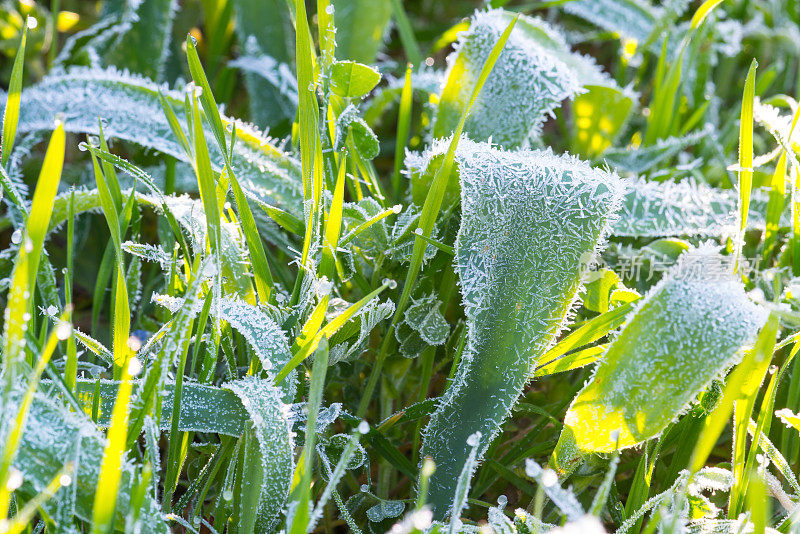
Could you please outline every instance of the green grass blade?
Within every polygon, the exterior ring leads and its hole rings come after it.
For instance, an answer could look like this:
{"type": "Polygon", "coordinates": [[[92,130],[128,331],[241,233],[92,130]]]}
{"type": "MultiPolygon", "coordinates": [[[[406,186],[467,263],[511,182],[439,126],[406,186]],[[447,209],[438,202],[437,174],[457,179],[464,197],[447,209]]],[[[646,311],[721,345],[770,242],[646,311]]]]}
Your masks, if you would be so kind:
{"type": "Polygon", "coordinates": [[[5,376],[4,397],[13,385],[17,368],[24,353],[25,337],[29,315],[33,310],[33,296],[41,257],[53,207],[54,200],[61,177],[65,150],[65,134],[62,126],[58,124],[50,139],[33,196],[32,204],[21,242],[25,245],[20,247],[12,275],[4,318],[3,343],[3,371],[5,376]]]}
{"type": "Polygon", "coordinates": [[[731,374],[727,380],[722,399],[713,412],[706,417],[700,439],[695,446],[688,469],[693,473],[699,471],[705,463],[722,431],[728,423],[736,401],[754,393],[750,378],[753,373],[763,377],[759,370],[763,368],[767,368],[772,358],[778,327],[778,317],[772,313],[761,330],[753,348],[746,353],[742,361],[731,374]]]}
{"type": "Polygon", "coordinates": [[[307,415],[305,434],[305,443],[294,476],[291,500],[297,504],[287,530],[291,534],[301,534],[306,532],[309,523],[312,510],[312,500],[311,489],[313,466],[315,456],[316,426],[318,413],[320,409],[328,364],[328,344],[326,338],[322,338],[319,343],[314,355],[309,394],[309,399],[306,405],[307,415]]]}
{"type": "Polygon", "coordinates": [[[16,53],[11,73],[6,105],[3,113],[2,142],[0,161],[0,166],[5,167],[12,151],[17,130],[19,115],[25,52],[26,46],[28,25],[26,20],[23,30],[19,46],[16,53]]]}
{"type": "Polygon", "coordinates": [[[739,181],[738,185],[739,191],[739,234],[737,238],[736,257],[736,264],[734,268],[738,269],[749,210],[753,173],[753,106],[755,95],[755,74],[758,62],[754,59],[751,63],[745,83],[742,105],[739,138],[739,181]]]}
{"type": "MultiPolygon", "coordinates": [[[[411,122],[411,115],[413,99],[413,91],[411,70],[412,66],[410,62],[406,68],[403,87],[400,99],[400,105],[398,113],[398,124],[396,136],[395,152],[394,171],[392,178],[392,182],[395,198],[400,198],[401,188],[401,177],[400,172],[402,169],[406,146],[409,134],[411,122]]],[[[394,0],[397,4],[400,1],[394,0]]]]}

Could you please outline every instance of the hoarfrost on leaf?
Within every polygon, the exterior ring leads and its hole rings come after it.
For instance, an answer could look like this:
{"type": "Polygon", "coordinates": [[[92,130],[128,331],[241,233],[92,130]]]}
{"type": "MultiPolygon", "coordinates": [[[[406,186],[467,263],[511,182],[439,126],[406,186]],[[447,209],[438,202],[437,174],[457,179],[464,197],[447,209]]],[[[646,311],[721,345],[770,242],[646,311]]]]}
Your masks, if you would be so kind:
{"type": "Polygon", "coordinates": [[[478,430],[482,434],[476,457],[480,459],[519,396],[538,361],[562,327],[576,301],[586,267],[585,255],[597,252],[620,205],[624,185],[617,177],[569,156],[557,156],[547,151],[504,151],[462,139],[456,154],[461,182],[462,221],[456,242],[456,270],[459,276],[468,329],[467,345],[452,386],[446,391],[425,432],[422,456],[430,455],[438,466],[431,479],[430,496],[437,518],[443,516],[455,490],[454,485],[469,455],[466,439],[478,430]]]}

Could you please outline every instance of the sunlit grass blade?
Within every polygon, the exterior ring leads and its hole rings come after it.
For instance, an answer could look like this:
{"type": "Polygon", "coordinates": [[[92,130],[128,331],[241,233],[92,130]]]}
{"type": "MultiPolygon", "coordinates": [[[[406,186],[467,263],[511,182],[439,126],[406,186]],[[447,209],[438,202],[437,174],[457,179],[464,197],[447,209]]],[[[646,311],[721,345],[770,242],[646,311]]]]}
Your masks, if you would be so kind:
{"type": "Polygon", "coordinates": [[[691,29],[693,30],[697,29],[700,25],[713,9],[717,7],[724,0],[705,0],[697,10],[694,14],[691,20],[691,29]]]}
{"type": "Polygon", "coordinates": [[[753,348],[746,353],[742,361],[731,374],[728,378],[721,401],[712,413],[706,418],[700,440],[696,444],[688,468],[693,473],[699,471],[705,463],[722,431],[728,423],[736,401],[755,393],[750,378],[753,373],[768,366],[772,358],[778,326],[778,317],[772,313],[762,329],[753,348]]]}
{"type": "MultiPolygon", "coordinates": [[[[413,99],[413,94],[411,70],[412,66],[410,62],[406,68],[403,87],[400,99],[400,105],[398,113],[398,125],[396,135],[394,171],[392,178],[392,182],[395,198],[399,198],[401,190],[401,177],[400,172],[402,169],[411,121],[411,111],[413,99]]],[[[399,0],[392,0],[394,4],[399,4],[399,0]]]]}
{"type": "Polygon", "coordinates": [[[57,125],[50,139],[34,193],[31,208],[21,240],[22,245],[19,250],[12,275],[4,318],[3,341],[3,372],[5,379],[3,394],[3,400],[15,383],[15,376],[25,350],[25,332],[33,307],[33,297],[41,257],[43,253],[44,243],[63,166],[65,149],[65,134],[62,125],[57,125]]]}
{"type": "Polygon", "coordinates": [[[745,83],[742,105],[739,139],[739,160],[738,169],[739,181],[738,185],[739,191],[739,232],[736,245],[736,263],[734,270],[738,269],[743,246],[744,236],[749,211],[753,174],[753,106],[755,94],[755,74],[758,62],[754,59],[751,63],[745,83]]]}
{"type": "Polygon", "coordinates": [[[8,88],[7,100],[3,115],[2,136],[2,143],[0,161],[0,166],[5,167],[8,161],[12,151],[16,135],[19,116],[25,54],[28,26],[27,20],[23,26],[22,35],[20,39],[20,43],[15,56],[8,88]]]}

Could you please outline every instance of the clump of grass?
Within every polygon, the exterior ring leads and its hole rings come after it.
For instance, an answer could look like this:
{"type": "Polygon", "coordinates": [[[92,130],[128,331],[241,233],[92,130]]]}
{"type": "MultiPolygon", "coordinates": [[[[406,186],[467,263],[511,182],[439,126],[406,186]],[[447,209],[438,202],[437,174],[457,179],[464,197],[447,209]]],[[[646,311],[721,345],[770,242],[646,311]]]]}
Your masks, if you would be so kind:
{"type": "Polygon", "coordinates": [[[0,7],[5,87],[0,165],[0,305],[4,309],[0,383],[0,532],[516,532],[795,531],[798,526],[800,443],[798,251],[798,116],[795,37],[800,17],[792,1],[770,0],[651,3],[628,0],[551,2],[405,3],[395,0],[252,1],[244,0],[101,2],[99,12],[80,1],[6,3],[0,7]]]}

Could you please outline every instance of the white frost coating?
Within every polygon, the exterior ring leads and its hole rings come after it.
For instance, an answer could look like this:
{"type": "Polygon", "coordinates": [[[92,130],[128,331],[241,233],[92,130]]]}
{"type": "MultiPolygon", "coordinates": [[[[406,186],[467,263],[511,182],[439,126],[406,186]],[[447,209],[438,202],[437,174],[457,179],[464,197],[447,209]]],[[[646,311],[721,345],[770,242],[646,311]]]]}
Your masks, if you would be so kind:
{"type": "Polygon", "coordinates": [[[575,15],[603,29],[614,32],[643,44],[652,32],[660,13],[646,1],[628,0],[573,0],[564,4],[563,9],[570,14],[575,15]]]}
{"type": "Polygon", "coordinates": [[[566,516],[570,522],[579,521],[585,514],[581,505],[572,491],[562,488],[557,482],[557,477],[555,477],[555,482],[546,480],[556,474],[551,469],[543,468],[533,459],[526,459],[526,475],[537,481],[541,486],[547,495],[559,509],[566,516]]]}
{"type": "Polygon", "coordinates": [[[432,294],[414,301],[406,310],[404,314],[405,322],[419,334],[423,341],[430,345],[439,345],[444,344],[450,331],[450,327],[440,310],[442,303],[432,294]]]}
{"type": "Polygon", "coordinates": [[[250,415],[254,431],[259,445],[263,474],[256,520],[256,532],[269,532],[276,525],[289,493],[294,465],[293,450],[294,446],[288,412],[281,400],[283,392],[274,386],[270,380],[261,380],[251,377],[227,383],[224,387],[234,392],[240,399],[245,409],[250,415]]]}
{"type": "Polygon", "coordinates": [[[739,349],[751,342],[766,320],[768,311],[748,300],[740,281],[731,274],[732,264],[724,259],[710,243],[683,253],[677,263],[646,296],[631,314],[626,326],[610,344],[592,378],[574,400],[565,417],[565,426],[555,453],[560,469],[567,470],[580,452],[608,452],[629,447],[656,436],[672,421],[690,406],[697,394],[715,378],[735,363],[739,349]]]}
{"type": "Polygon", "coordinates": [[[168,271],[173,264],[172,256],[159,246],[126,241],[121,244],[121,248],[125,251],[137,257],[147,261],[158,263],[163,271],[168,271]]]}
{"type": "Polygon", "coordinates": [[[732,189],[728,190],[716,189],[690,178],[679,182],[656,182],[636,178],[626,182],[626,191],[619,218],[612,227],[612,235],[624,237],[637,236],[657,237],[661,236],[702,235],[716,236],[734,234],[738,229],[737,215],[738,211],[738,192],[732,189]]]}
{"type": "MultiPolygon", "coordinates": [[[[98,117],[103,118],[105,135],[136,143],[173,156],[182,161],[189,161],[178,141],[174,138],[158,98],[158,91],[162,92],[174,111],[184,131],[188,131],[183,111],[183,95],[164,85],[160,86],[145,78],[112,68],[96,69],[73,67],[67,71],[55,70],[38,84],[23,91],[18,130],[22,132],[52,129],[56,115],[62,115],[65,130],[69,132],[98,134],[98,117]]],[[[233,167],[241,183],[262,199],[298,215],[302,199],[302,187],[298,162],[280,151],[271,139],[251,125],[236,121],[237,141],[232,155],[233,167]]],[[[221,167],[222,159],[211,130],[205,132],[212,163],[218,171],[221,167]]],[[[225,122],[233,120],[223,117],[225,122]]]]}
{"type": "MultiPolygon", "coordinates": [[[[22,473],[25,484],[19,489],[28,499],[43,491],[68,461],[74,461],[78,446],[76,470],[72,477],[77,483],[71,486],[77,493],[72,514],[86,521],[91,521],[94,498],[107,439],[94,424],[83,414],[69,411],[41,393],[36,393],[32,402],[18,452],[12,465],[22,473]]],[[[137,466],[126,456],[122,458],[120,488],[117,500],[115,517],[118,525],[123,525],[134,487],[139,481],[134,478],[137,466]]],[[[148,495],[144,499],[136,527],[142,533],[158,533],[167,534],[171,531],[162,519],[158,503],[148,495]]],[[[11,390],[8,406],[0,406],[0,429],[7,429],[18,411],[24,392],[16,388],[11,390]]],[[[51,514],[55,512],[60,500],[57,493],[55,498],[42,504],[43,508],[51,514]]],[[[5,442],[6,438],[0,432],[0,441],[5,442]]]]}
{"type": "MultiPolygon", "coordinates": [[[[241,301],[223,297],[216,300],[216,305],[210,306],[210,314],[217,319],[226,321],[245,338],[256,354],[264,369],[275,375],[290,359],[291,355],[285,333],[281,329],[279,325],[261,308],[241,301]]],[[[183,299],[163,295],[153,294],[152,301],[166,308],[173,313],[177,312],[183,305],[183,299]]],[[[194,314],[198,314],[202,306],[202,301],[198,300],[195,305],[194,314]]]]}
{"type": "Polygon", "coordinates": [[[347,360],[354,356],[360,355],[366,347],[368,338],[370,333],[379,323],[392,315],[395,309],[394,303],[390,300],[382,302],[376,297],[361,308],[351,320],[354,320],[357,316],[360,320],[360,329],[358,338],[350,346],[346,343],[342,343],[334,347],[331,351],[329,365],[333,365],[341,361],[347,360]]]}
{"type": "MultiPolygon", "coordinates": [[[[477,140],[491,140],[505,147],[521,146],[530,138],[538,135],[543,121],[562,101],[580,92],[581,86],[574,70],[531,37],[523,28],[524,24],[535,24],[534,20],[521,16],[469,114],[464,131],[477,140]]],[[[435,137],[446,137],[452,133],[484,65],[492,49],[510,22],[511,16],[500,9],[475,12],[469,30],[460,34],[455,50],[448,58],[448,71],[433,132],[435,137]]]]}
{"type": "Polygon", "coordinates": [[[545,352],[564,325],[578,297],[585,269],[604,239],[621,201],[624,186],[619,178],[570,156],[557,156],[548,151],[503,151],[486,144],[462,140],[455,156],[461,179],[462,220],[456,244],[456,264],[468,326],[468,342],[456,376],[426,430],[422,456],[430,454],[438,467],[431,480],[430,493],[437,517],[443,516],[454,492],[453,481],[457,478],[469,453],[464,440],[476,431],[483,432],[477,458],[482,456],[524,387],[541,354],[545,352]]]}

